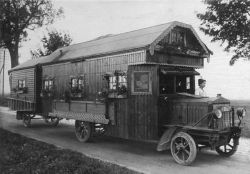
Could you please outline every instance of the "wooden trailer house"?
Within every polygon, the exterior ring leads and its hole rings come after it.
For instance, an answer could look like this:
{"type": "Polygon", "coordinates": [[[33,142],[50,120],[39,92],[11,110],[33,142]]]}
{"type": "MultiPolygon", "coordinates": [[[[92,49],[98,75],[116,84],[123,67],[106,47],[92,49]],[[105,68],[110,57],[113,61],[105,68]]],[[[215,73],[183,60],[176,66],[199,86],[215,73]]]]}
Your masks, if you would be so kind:
{"type": "MultiPolygon", "coordinates": [[[[110,35],[59,49],[49,56],[29,61],[14,68],[9,71],[11,87],[10,107],[20,113],[17,118],[24,120],[25,125],[30,124],[31,115],[39,114],[52,122],[64,118],[76,120],[76,136],[81,141],[87,141],[90,137],[93,130],[98,126],[103,126],[107,135],[121,138],[145,141],[157,141],[161,140],[158,149],[166,149],[164,145],[168,143],[179,125],[205,125],[207,129],[207,121],[202,120],[203,116],[212,111],[215,105],[228,107],[231,102],[222,97],[212,98],[201,98],[195,95],[195,75],[200,75],[195,69],[203,67],[204,58],[209,58],[211,52],[201,40],[191,25],[175,21],[164,24],[115,35],[110,35]],[[166,133],[167,125],[177,125],[166,133]]],[[[223,129],[230,125],[231,114],[227,113],[218,128],[223,129]]],[[[191,159],[179,161],[174,157],[177,162],[183,164],[190,164],[191,159]]]]}

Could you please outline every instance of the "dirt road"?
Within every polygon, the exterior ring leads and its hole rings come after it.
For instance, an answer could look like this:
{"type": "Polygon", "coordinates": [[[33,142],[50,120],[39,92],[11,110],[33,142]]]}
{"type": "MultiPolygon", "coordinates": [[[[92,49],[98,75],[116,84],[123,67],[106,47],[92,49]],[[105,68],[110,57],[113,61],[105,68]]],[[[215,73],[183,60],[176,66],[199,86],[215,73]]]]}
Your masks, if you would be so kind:
{"type": "Polygon", "coordinates": [[[156,144],[150,144],[127,141],[108,137],[96,137],[93,142],[83,144],[77,141],[74,134],[74,127],[69,122],[65,121],[59,124],[59,126],[55,128],[47,126],[42,120],[32,120],[32,128],[24,128],[21,121],[15,120],[15,113],[12,111],[8,111],[8,108],[0,107],[0,127],[19,134],[58,146],[58,147],[70,149],[77,151],[91,157],[110,162],[136,170],[144,173],[161,174],[165,173],[184,174],[188,173],[191,174],[205,174],[209,173],[224,174],[250,174],[250,139],[241,138],[240,142],[239,149],[234,156],[227,158],[223,158],[213,151],[205,150],[198,153],[196,160],[193,165],[189,167],[181,166],[175,163],[169,151],[163,152],[157,152],[155,149],[156,144]]]}

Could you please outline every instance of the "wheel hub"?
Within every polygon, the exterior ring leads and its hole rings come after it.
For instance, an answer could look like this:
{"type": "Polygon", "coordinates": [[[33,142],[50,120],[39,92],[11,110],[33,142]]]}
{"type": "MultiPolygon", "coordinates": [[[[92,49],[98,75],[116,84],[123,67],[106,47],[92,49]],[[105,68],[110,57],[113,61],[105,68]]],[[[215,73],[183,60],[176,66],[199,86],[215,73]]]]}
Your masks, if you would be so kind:
{"type": "Polygon", "coordinates": [[[176,149],[178,150],[182,150],[186,148],[185,147],[183,143],[180,143],[176,145],[176,149]]]}

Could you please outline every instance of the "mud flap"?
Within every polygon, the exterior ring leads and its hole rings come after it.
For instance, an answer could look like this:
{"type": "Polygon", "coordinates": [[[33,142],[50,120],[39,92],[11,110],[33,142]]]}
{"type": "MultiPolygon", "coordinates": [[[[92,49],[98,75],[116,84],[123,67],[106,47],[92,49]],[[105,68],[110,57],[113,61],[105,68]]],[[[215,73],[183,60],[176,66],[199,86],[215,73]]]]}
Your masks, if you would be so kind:
{"type": "Polygon", "coordinates": [[[162,136],[157,146],[157,151],[161,151],[166,150],[170,148],[170,144],[172,136],[177,129],[177,127],[171,127],[167,129],[162,136]]]}
{"type": "Polygon", "coordinates": [[[239,138],[234,138],[234,141],[235,145],[239,145],[239,138]]]}

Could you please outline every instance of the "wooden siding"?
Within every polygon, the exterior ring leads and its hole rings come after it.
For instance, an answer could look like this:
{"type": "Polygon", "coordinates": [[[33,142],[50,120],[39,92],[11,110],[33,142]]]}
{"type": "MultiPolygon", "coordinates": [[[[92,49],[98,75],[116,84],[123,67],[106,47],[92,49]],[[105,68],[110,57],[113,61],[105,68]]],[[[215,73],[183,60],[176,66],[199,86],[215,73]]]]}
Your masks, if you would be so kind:
{"type": "Polygon", "coordinates": [[[178,65],[182,66],[182,65],[186,66],[195,67],[203,67],[204,62],[203,64],[204,59],[203,58],[187,56],[183,56],[173,55],[160,53],[154,52],[156,53],[152,56],[149,54],[147,54],[147,62],[154,63],[174,65],[178,65]]]}
{"type": "Polygon", "coordinates": [[[113,72],[116,70],[127,72],[128,68],[128,65],[132,64],[139,61],[145,62],[145,52],[144,50],[138,51],[130,53],[116,55],[110,56],[101,57],[90,59],[86,59],[85,61],[75,62],[70,62],[43,66],[43,77],[49,77],[54,78],[55,82],[55,87],[57,92],[55,97],[58,99],[63,99],[64,91],[69,89],[69,84],[71,77],[79,75],[84,75],[85,77],[86,88],[85,91],[87,95],[85,100],[95,100],[98,92],[102,90],[105,86],[105,80],[103,80],[103,76],[108,72],[113,72]]]}
{"type": "Polygon", "coordinates": [[[8,106],[11,110],[24,111],[35,111],[35,103],[30,101],[17,99],[15,98],[8,98],[8,106]]]}
{"type": "Polygon", "coordinates": [[[11,84],[11,92],[10,94],[11,98],[17,98],[15,99],[25,100],[33,102],[35,102],[35,68],[28,68],[30,69],[25,69],[11,72],[10,82],[11,84]],[[13,88],[17,88],[18,84],[18,80],[25,80],[26,86],[28,89],[27,93],[21,93],[15,92],[14,93],[13,88]]]}
{"type": "Polygon", "coordinates": [[[84,100],[91,101],[95,101],[97,98],[97,93],[103,89],[107,84],[106,80],[103,79],[104,74],[108,72],[114,72],[117,70],[127,72],[128,76],[128,98],[116,99],[109,105],[114,105],[114,115],[112,115],[114,122],[108,128],[107,134],[112,136],[129,139],[144,140],[153,140],[158,139],[157,132],[157,101],[156,97],[158,90],[157,73],[157,66],[153,65],[149,65],[137,66],[132,64],[140,61],[145,63],[145,50],[136,52],[91,59],[87,59],[84,61],[75,62],[69,63],[71,62],[43,66],[43,77],[49,77],[54,78],[56,92],[55,97],[57,99],[62,99],[65,90],[69,89],[70,78],[74,76],[83,75],[85,76],[87,94],[84,100]],[[148,95],[131,95],[130,90],[131,73],[134,71],[144,71],[151,71],[153,79],[152,88],[152,94],[148,95]]]}
{"type": "Polygon", "coordinates": [[[55,110],[67,112],[87,113],[96,114],[100,114],[105,115],[106,111],[105,110],[105,104],[103,103],[97,102],[79,101],[73,101],[69,103],[62,101],[55,100],[53,103],[53,109],[55,110]]]}
{"type": "Polygon", "coordinates": [[[128,99],[120,99],[116,101],[116,105],[117,121],[116,125],[109,127],[109,131],[110,135],[118,137],[139,140],[158,140],[158,120],[157,103],[158,85],[157,80],[158,82],[157,73],[157,66],[153,65],[143,65],[139,66],[129,66],[128,73],[129,74],[128,79],[128,84],[129,88],[131,87],[131,80],[132,76],[131,76],[134,71],[150,71],[153,77],[152,80],[152,94],[144,95],[146,94],[136,95],[131,95],[131,89],[129,90],[128,99]]]}

